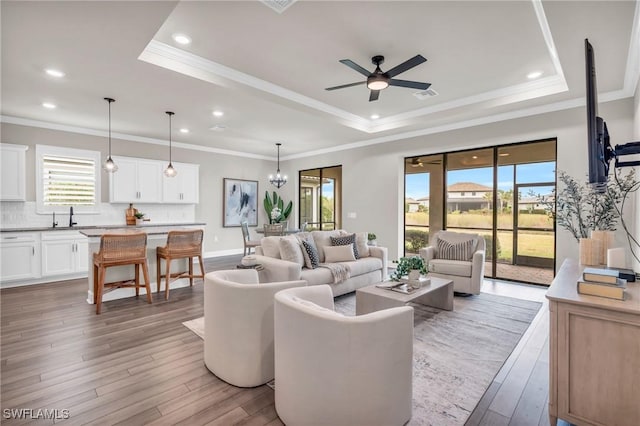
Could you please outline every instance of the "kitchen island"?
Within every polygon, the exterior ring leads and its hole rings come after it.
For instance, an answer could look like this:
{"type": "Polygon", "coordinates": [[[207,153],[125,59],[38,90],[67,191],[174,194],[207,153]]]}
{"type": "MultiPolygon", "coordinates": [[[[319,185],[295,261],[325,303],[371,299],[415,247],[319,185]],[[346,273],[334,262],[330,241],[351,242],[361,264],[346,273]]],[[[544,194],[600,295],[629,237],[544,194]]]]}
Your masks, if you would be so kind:
{"type": "MultiPolygon", "coordinates": [[[[80,233],[88,237],[89,248],[88,253],[88,287],[87,302],[93,304],[94,296],[93,261],[93,253],[98,252],[100,248],[100,237],[105,234],[115,234],[143,232],[147,234],[147,259],[152,292],[157,291],[156,278],[156,247],[166,245],[168,232],[173,230],[204,229],[206,223],[190,223],[170,225],[172,224],[112,227],[80,229],[80,233]]],[[[105,282],[109,282],[132,279],[134,275],[134,268],[129,266],[108,267],[105,282]]],[[[123,298],[135,296],[135,288],[119,288],[103,294],[103,302],[123,298]]],[[[173,260],[172,269],[176,271],[188,270],[187,259],[173,260]]],[[[170,289],[189,286],[189,279],[179,279],[171,282],[170,289]]],[[[141,295],[147,294],[143,286],[140,290],[141,295]]]]}

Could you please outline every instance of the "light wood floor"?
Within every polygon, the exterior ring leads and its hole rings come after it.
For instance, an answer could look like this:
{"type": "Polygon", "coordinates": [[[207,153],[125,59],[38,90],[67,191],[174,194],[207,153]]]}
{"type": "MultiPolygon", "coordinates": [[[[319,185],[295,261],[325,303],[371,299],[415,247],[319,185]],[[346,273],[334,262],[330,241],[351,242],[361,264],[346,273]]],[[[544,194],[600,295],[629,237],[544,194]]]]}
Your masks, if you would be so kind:
{"type": "MultiPolygon", "coordinates": [[[[0,290],[1,310],[0,381],[2,409],[18,408],[70,410],[70,419],[64,424],[139,424],[230,425],[234,424],[269,425],[281,424],[275,411],[273,390],[265,386],[249,389],[236,388],[217,379],[203,364],[203,342],[181,324],[185,321],[203,316],[203,288],[200,281],[194,287],[172,290],[169,302],[155,295],[152,306],[147,304],[144,297],[103,303],[103,314],[95,316],[95,307],[86,303],[86,280],[70,281],[0,290]]],[[[487,391],[467,424],[500,424],[529,425],[548,424],[546,409],[548,370],[548,312],[545,307],[535,320],[514,352],[487,391]]],[[[486,282],[482,291],[543,301],[545,289],[497,282],[486,282]]],[[[238,263],[240,255],[206,260],[206,271],[233,268],[238,263]]],[[[28,424],[30,420],[1,419],[3,424],[28,424]]],[[[54,423],[40,419],[37,424],[54,423]]]]}

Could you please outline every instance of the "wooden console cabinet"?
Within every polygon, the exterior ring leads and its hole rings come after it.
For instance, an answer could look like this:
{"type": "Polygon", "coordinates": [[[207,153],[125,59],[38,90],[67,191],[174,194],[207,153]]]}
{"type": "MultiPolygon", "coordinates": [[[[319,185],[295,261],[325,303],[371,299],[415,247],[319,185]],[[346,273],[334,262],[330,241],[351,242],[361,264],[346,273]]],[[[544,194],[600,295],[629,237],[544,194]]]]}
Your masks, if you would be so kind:
{"type": "Polygon", "coordinates": [[[547,293],[550,313],[550,368],[549,415],[551,425],[555,425],[559,418],[577,425],[640,425],[640,282],[628,283],[626,299],[622,301],[578,294],[576,283],[582,269],[576,261],[566,259],[547,293]]]}

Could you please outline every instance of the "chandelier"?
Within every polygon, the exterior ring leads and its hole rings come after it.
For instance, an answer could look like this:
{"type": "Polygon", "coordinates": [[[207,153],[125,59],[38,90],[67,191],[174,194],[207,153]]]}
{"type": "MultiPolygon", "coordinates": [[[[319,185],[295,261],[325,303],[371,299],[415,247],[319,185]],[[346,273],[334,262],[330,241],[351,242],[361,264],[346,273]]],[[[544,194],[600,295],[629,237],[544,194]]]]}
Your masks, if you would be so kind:
{"type": "Polygon", "coordinates": [[[279,160],[280,149],[281,143],[276,143],[277,149],[277,172],[275,176],[273,175],[269,175],[269,182],[278,188],[282,187],[283,185],[287,183],[287,176],[285,175],[281,175],[279,163],[280,159],[279,160]]]}

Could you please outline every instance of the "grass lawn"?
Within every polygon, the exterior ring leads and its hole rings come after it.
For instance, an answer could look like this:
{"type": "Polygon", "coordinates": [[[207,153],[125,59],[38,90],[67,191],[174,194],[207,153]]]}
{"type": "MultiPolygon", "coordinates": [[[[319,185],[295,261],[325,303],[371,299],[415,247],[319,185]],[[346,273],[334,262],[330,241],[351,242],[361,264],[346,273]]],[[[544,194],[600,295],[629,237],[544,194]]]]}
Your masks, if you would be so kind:
{"type": "MultiPolygon", "coordinates": [[[[453,228],[459,227],[468,228],[491,228],[492,222],[492,212],[487,211],[486,214],[474,213],[448,213],[447,220],[448,227],[453,228]]],[[[520,214],[519,219],[519,226],[526,228],[553,228],[553,220],[545,214],[520,214]]],[[[405,213],[405,220],[407,225],[427,226],[429,221],[429,214],[426,212],[415,212],[411,213],[405,213]]],[[[498,228],[513,228],[513,215],[509,213],[498,213],[498,228]]]]}

